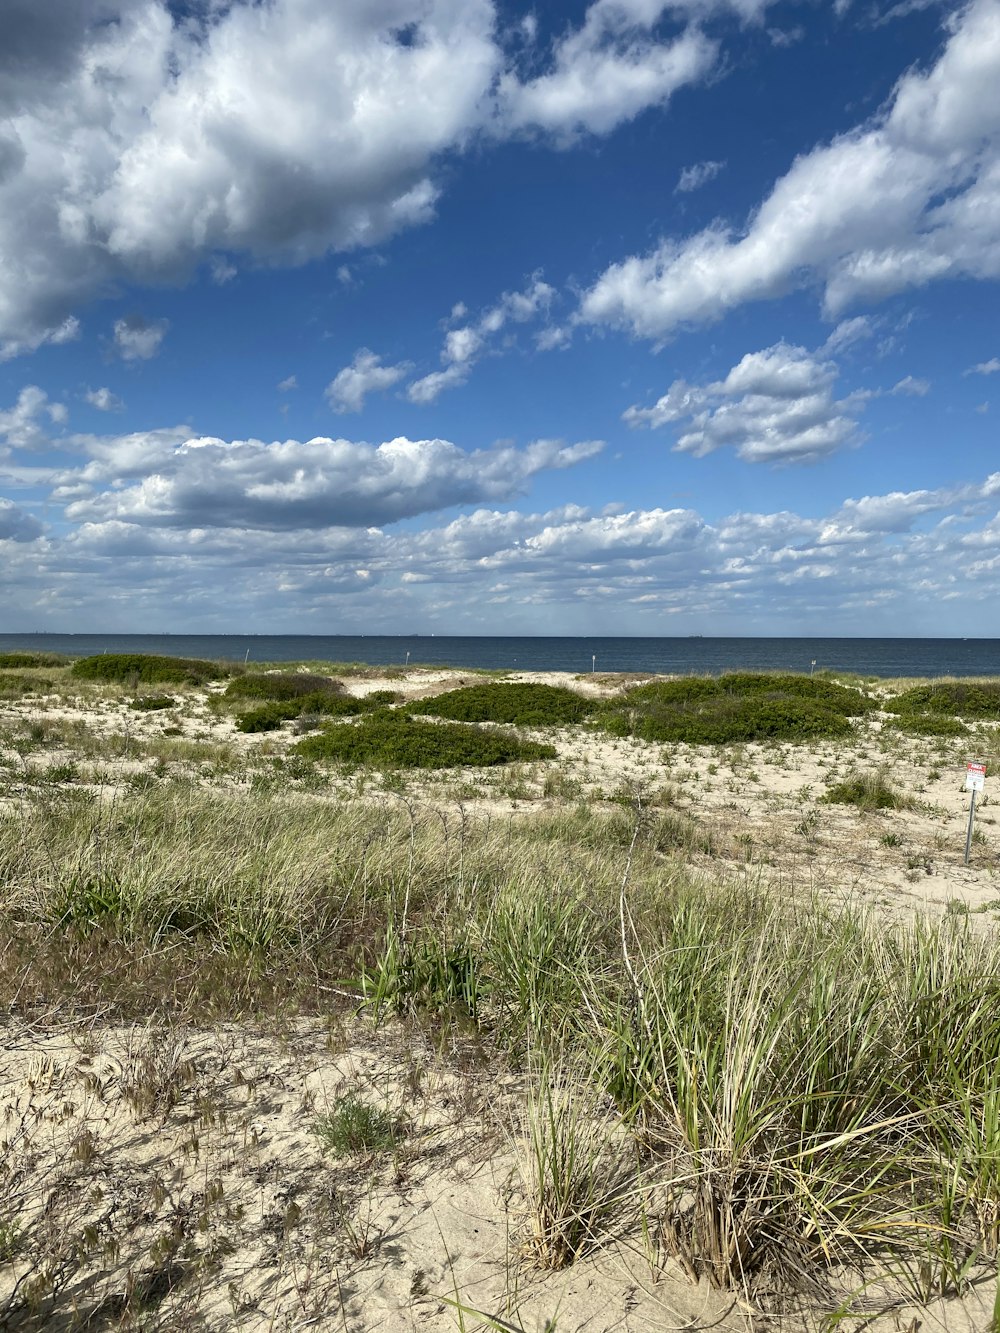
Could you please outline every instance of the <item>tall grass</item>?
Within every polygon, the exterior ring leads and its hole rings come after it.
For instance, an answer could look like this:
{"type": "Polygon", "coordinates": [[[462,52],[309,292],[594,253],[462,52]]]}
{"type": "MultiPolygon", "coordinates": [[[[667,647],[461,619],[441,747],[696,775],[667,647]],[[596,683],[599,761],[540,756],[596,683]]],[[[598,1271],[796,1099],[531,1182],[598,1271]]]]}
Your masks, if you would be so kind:
{"type": "MultiPolygon", "coordinates": [[[[533,1221],[527,1241],[537,1263],[558,1265],[638,1224],[639,1200],[659,1244],[690,1276],[743,1292],[832,1289],[847,1268],[896,1277],[924,1295],[960,1289],[1000,1245],[1000,957],[993,934],[977,933],[967,918],[887,921],[789,894],[778,900],[753,885],[696,882],[659,849],[655,827],[592,810],[541,820],[452,817],[399,802],[368,806],[277,794],[167,787],[98,804],[73,796],[0,814],[0,881],[4,886],[0,1001],[23,1003],[37,959],[21,942],[65,940],[64,995],[69,1003],[92,1002],[95,970],[80,972],[81,941],[97,940],[103,972],[152,951],[169,951],[174,974],[208,956],[249,960],[270,983],[310,975],[326,1005],[345,992],[380,1019],[397,1011],[470,1026],[514,1066],[530,1072],[525,1191],[533,1221]]],[[[150,1008],[165,1007],[170,996],[150,993],[150,1008]]]]}

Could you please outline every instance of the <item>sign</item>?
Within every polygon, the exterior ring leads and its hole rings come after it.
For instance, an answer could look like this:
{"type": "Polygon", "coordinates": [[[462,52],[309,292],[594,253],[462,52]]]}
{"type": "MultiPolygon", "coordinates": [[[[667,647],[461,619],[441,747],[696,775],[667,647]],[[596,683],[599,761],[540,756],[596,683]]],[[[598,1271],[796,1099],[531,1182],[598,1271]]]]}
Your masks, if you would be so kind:
{"type": "Polygon", "coordinates": [[[965,788],[974,792],[983,792],[985,784],[986,763],[968,762],[965,788]]]}

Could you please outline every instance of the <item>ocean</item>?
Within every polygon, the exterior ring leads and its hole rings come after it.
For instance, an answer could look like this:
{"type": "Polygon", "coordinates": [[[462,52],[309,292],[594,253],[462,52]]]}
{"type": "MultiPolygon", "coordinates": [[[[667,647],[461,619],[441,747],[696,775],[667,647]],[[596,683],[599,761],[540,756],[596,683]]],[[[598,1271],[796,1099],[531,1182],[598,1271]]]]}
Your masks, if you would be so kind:
{"type": "Polygon", "coordinates": [[[621,637],[349,636],[247,635],[126,635],[29,633],[0,635],[0,651],[50,651],[82,656],[106,652],[129,652],[253,662],[311,660],[402,666],[409,664],[443,665],[468,668],[587,672],[594,670],[672,674],[715,673],[738,669],[839,670],[880,677],[907,676],[1000,676],[1000,639],[859,638],[621,637]]]}

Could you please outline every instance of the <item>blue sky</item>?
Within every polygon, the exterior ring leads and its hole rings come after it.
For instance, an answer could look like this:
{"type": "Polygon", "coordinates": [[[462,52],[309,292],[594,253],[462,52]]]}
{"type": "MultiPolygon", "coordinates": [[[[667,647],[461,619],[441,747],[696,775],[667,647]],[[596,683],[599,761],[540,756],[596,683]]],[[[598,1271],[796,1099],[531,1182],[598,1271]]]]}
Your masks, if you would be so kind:
{"type": "Polygon", "coordinates": [[[0,0],[0,622],[6,631],[995,635],[1000,562],[1000,285],[1000,3],[773,3],[762,0],[581,0],[532,6],[509,0],[0,0]]]}

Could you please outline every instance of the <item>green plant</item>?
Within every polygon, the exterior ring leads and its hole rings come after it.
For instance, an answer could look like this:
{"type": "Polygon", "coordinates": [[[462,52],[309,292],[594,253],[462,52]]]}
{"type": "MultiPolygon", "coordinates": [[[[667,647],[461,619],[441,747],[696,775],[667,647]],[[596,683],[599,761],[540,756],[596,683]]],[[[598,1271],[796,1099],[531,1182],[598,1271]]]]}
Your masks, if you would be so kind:
{"type": "Polygon", "coordinates": [[[418,722],[401,713],[385,711],[370,715],[353,725],[334,726],[303,739],[295,747],[298,753],[317,760],[369,765],[380,768],[424,768],[433,769],[463,766],[490,766],[525,760],[555,758],[556,752],[551,746],[521,740],[510,733],[463,724],[418,722]]]}
{"type": "Polygon", "coordinates": [[[138,711],[159,711],[175,707],[176,701],[173,697],[165,695],[153,695],[151,696],[141,696],[132,700],[128,706],[132,709],[138,711]]]}
{"type": "Polygon", "coordinates": [[[537,726],[560,726],[581,721],[595,711],[598,702],[569,689],[537,683],[498,682],[464,687],[407,705],[408,712],[468,722],[493,722],[537,726]]]}
{"type": "MultiPolygon", "coordinates": [[[[943,715],[952,718],[1000,720],[1000,681],[963,680],[959,681],[938,681],[917,686],[887,700],[884,706],[887,711],[908,715],[921,714],[943,715]]],[[[953,730],[932,730],[921,733],[936,735],[961,734],[953,730]]]]}
{"type": "Polygon", "coordinates": [[[635,1179],[635,1166],[630,1159],[616,1117],[599,1108],[595,1098],[586,1092],[587,1083],[543,1061],[531,1081],[527,1113],[527,1145],[521,1173],[530,1215],[529,1251],[540,1268],[561,1269],[614,1235],[619,1211],[635,1179]]]}
{"type": "Polygon", "coordinates": [[[912,798],[901,792],[892,784],[886,771],[882,768],[861,773],[853,773],[842,781],[830,787],[821,799],[827,803],[852,805],[864,810],[913,808],[914,802],[912,798]]]}
{"type": "Polygon", "coordinates": [[[353,1093],[339,1098],[331,1110],[317,1117],[312,1130],[319,1139],[324,1151],[336,1156],[364,1153],[378,1153],[391,1150],[397,1142],[399,1131],[398,1123],[388,1111],[363,1100],[353,1093]]]}
{"type": "Polygon", "coordinates": [[[232,668],[219,663],[200,660],[141,654],[102,654],[78,659],[70,669],[71,675],[83,680],[130,684],[135,683],[154,683],[201,684],[231,675],[232,668]]]}
{"type": "Polygon", "coordinates": [[[228,700],[252,700],[283,701],[296,700],[306,696],[341,695],[345,688],[340,681],[316,673],[286,672],[249,673],[238,676],[229,683],[223,697],[228,700]]]}

